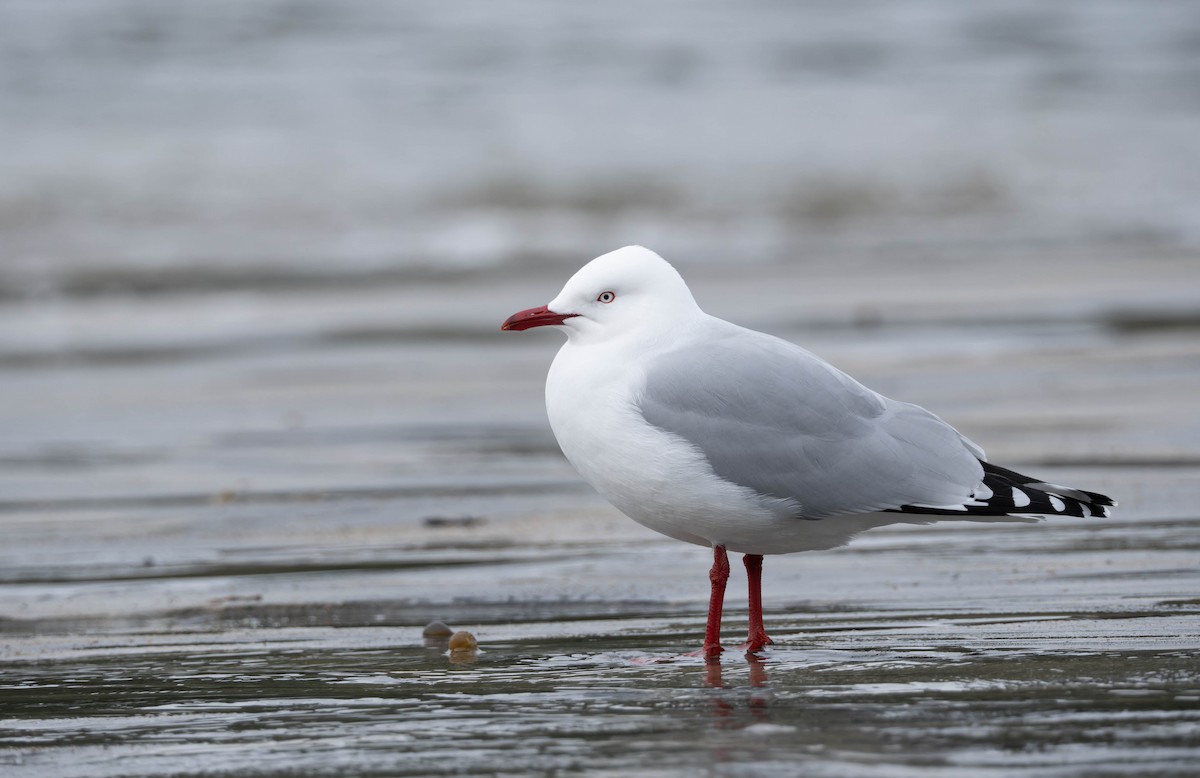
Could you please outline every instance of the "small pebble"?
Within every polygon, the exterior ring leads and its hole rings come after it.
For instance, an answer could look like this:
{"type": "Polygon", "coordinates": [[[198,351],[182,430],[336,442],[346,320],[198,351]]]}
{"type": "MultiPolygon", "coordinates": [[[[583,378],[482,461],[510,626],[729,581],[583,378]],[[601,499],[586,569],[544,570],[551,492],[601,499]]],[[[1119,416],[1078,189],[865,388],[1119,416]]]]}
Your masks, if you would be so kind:
{"type": "Polygon", "coordinates": [[[426,626],[423,631],[423,637],[429,639],[447,638],[453,634],[453,630],[447,625],[440,621],[433,621],[426,626]]]}
{"type": "Polygon", "coordinates": [[[460,631],[453,634],[449,641],[449,648],[451,652],[468,652],[475,651],[478,646],[475,636],[468,632],[464,631],[460,631]]]}

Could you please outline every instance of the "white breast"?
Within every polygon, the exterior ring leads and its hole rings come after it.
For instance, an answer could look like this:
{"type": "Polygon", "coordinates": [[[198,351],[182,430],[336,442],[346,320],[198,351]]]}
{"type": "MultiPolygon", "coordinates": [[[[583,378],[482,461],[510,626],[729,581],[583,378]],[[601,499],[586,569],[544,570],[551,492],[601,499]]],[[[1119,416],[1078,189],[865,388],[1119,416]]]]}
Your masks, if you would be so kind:
{"type": "Polygon", "coordinates": [[[719,544],[738,551],[748,543],[758,545],[758,537],[777,536],[780,517],[768,507],[769,502],[750,490],[719,479],[699,450],[684,440],[647,423],[636,408],[636,401],[644,384],[644,373],[628,361],[616,362],[608,360],[605,346],[572,347],[568,342],[558,354],[547,378],[546,399],[550,424],[565,456],[590,484],[623,513],[651,529],[680,540],[708,546],[719,544]]]}

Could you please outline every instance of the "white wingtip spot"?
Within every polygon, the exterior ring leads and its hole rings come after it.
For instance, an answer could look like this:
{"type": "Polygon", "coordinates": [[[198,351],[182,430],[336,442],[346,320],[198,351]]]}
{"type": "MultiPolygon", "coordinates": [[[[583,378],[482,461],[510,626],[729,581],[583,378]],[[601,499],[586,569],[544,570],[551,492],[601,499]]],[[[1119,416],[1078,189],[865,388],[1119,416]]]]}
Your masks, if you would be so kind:
{"type": "Polygon", "coordinates": [[[1066,507],[1066,506],[1063,500],[1050,494],[1048,498],[1053,508],[1058,512],[1064,512],[1066,507]]]}
{"type": "Polygon", "coordinates": [[[1022,490],[1016,487],[1012,487],[1012,497],[1015,508],[1021,508],[1029,505],[1031,501],[1028,495],[1022,490]]]}

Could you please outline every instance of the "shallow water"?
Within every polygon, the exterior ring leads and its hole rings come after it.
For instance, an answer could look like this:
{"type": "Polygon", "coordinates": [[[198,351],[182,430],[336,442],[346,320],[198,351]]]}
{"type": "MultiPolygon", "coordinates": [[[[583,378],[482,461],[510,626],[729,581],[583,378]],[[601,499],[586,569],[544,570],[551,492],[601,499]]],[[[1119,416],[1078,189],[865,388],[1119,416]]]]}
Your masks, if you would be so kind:
{"type": "MultiPolygon", "coordinates": [[[[717,668],[681,654],[697,647],[703,628],[707,551],[657,538],[616,514],[575,481],[548,439],[537,403],[537,371],[515,370],[522,392],[501,410],[477,384],[473,408],[494,422],[433,423],[420,413],[371,424],[370,403],[347,404],[341,392],[361,390],[357,369],[309,373],[302,429],[271,413],[235,432],[212,433],[212,419],[191,409],[186,384],[280,370],[267,361],[208,360],[196,375],[185,366],[39,369],[46,386],[63,374],[108,383],[107,404],[169,394],[173,402],[138,406],[171,422],[131,427],[118,451],[94,443],[23,458],[0,517],[5,530],[0,598],[0,762],[12,776],[509,774],[914,775],[1191,775],[1200,749],[1200,522],[1195,515],[1197,459],[1141,450],[1151,463],[1131,462],[1139,430],[1090,424],[1056,415],[1053,389],[1035,406],[1054,428],[1057,454],[1072,455],[1072,440],[1125,439],[1124,460],[1085,448],[1075,464],[1041,464],[1039,474],[1120,495],[1126,506],[1112,520],[1063,519],[1036,526],[943,525],[879,529],[838,552],[767,559],[765,587],[769,629],[777,641],[760,661],[734,650],[744,620],[740,570],[735,570],[726,622],[728,650],[717,668]],[[436,618],[477,635],[482,651],[462,662],[423,642],[419,628],[436,618]],[[309,416],[326,405],[337,421],[323,428],[309,416]]],[[[462,345],[494,377],[527,354],[544,362],[548,340],[505,348],[489,368],[485,349],[462,345]]],[[[1075,386],[1087,384],[1087,364],[1124,349],[1148,350],[1145,340],[1100,339],[1108,345],[1068,360],[1075,386]]],[[[967,418],[993,403],[975,400],[968,370],[951,377],[967,418]]],[[[294,380],[301,367],[348,360],[319,352],[293,355],[284,373],[294,380]]],[[[459,364],[427,349],[421,380],[440,386],[436,364],[459,364]]],[[[1019,448],[1038,433],[1028,427],[987,436],[1019,448]]],[[[252,392],[222,394],[221,407],[255,409],[252,392]]],[[[1196,348],[1159,337],[1150,353],[1196,348]]],[[[1147,394],[1162,392],[1148,369],[1138,382],[1147,394]]],[[[920,382],[946,379],[933,358],[920,382]]],[[[349,362],[377,364],[382,352],[372,348],[349,362]]],[[[112,418],[76,412],[106,430],[112,418]]],[[[1061,358],[1063,342],[1035,339],[1061,358]]]]}
{"type": "Polygon", "coordinates": [[[746,616],[740,564],[729,589],[724,660],[717,668],[681,655],[698,647],[703,629],[708,551],[660,538],[620,516],[580,483],[556,449],[541,407],[541,384],[556,338],[494,331],[510,310],[548,298],[559,281],[530,274],[495,284],[430,282],[359,293],[297,289],[240,301],[204,293],[171,299],[191,324],[168,326],[155,300],[126,300],[109,321],[81,302],[25,324],[25,349],[77,316],[93,349],[140,357],[91,359],[53,349],[0,375],[4,470],[0,474],[0,763],[11,776],[585,774],[840,775],[1192,775],[1200,752],[1200,433],[1195,392],[1200,346],[1186,315],[1199,291],[1190,257],[1102,258],[1050,254],[1029,257],[1045,278],[1076,277],[1076,298],[1012,282],[1013,263],[983,291],[977,266],[942,267],[936,289],[902,263],[871,266],[880,284],[856,287],[854,270],[769,268],[752,277],[732,269],[690,269],[700,302],[728,316],[801,341],[882,390],[932,407],[984,444],[997,462],[1116,496],[1122,505],[1113,519],[1058,519],[1037,525],[941,525],[879,529],[834,552],[767,558],[764,586],[768,628],[777,643],[756,660],[735,651],[746,616]],[[456,658],[423,643],[421,627],[436,619],[476,635],[481,651],[456,658]],[[336,338],[369,320],[391,335],[336,338]],[[1017,289],[976,317],[976,296],[1017,289]],[[232,328],[230,306],[254,312],[232,328]],[[1162,325],[1126,327],[1131,315],[1162,325]]]}
{"type": "Polygon", "coordinates": [[[1193,775],[1200,728],[1200,677],[1194,640],[1200,609],[1195,602],[1108,612],[977,613],[777,611],[772,619],[778,643],[764,659],[728,655],[719,666],[677,656],[701,627],[694,619],[677,623],[664,613],[632,617],[621,607],[608,619],[575,621],[569,607],[549,621],[475,627],[486,648],[472,660],[454,660],[438,647],[423,647],[416,628],[307,626],[148,633],[88,641],[86,648],[42,640],[42,659],[5,674],[4,763],[19,775],[356,774],[641,774],[868,775],[1005,775],[1193,775]]]}

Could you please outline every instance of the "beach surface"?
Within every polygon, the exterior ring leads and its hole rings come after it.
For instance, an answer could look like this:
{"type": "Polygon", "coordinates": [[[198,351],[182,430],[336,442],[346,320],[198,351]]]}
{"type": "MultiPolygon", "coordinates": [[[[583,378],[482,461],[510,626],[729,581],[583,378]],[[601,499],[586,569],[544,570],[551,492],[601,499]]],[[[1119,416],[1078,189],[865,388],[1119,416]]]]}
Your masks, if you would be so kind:
{"type": "MultiPolygon", "coordinates": [[[[106,320],[103,301],[76,301],[54,321],[79,313],[78,347],[7,355],[0,414],[6,435],[0,506],[0,761],[9,775],[208,775],[337,774],[793,774],[798,765],[811,774],[1184,775],[1193,772],[1200,730],[1200,428],[1196,256],[1044,255],[994,273],[971,263],[768,265],[751,274],[714,266],[682,267],[708,310],[799,341],[883,392],[931,407],[987,448],[992,459],[1045,478],[1114,495],[1122,504],[1111,519],[1056,518],[1037,525],[942,524],[878,529],[837,551],[766,558],[767,627],[777,643],[757,660],[736,653],[746,608],[740,566],[735,565],[726,620],[727,651],[718,671],[684,655],[702,639],[709,551],[659,537],[618,514],[580,481],[556,449],[540,404],[543,376],[559,340],[553,332],[499,333],[507,313],[551,298],[560,280],[542,272],[352,288],[148,300],[106,320]],[[481,651],[464,659],[423,641],[421,628],[436,619],[476,635],[481,651]],[[219,331],[243,312],[238,333],[219,331]]],[[[36,321],[35,304],[0,315],[36,321]]]]}
{"type": "Polygon", "coordinates": [[[1189,2],[755,4],[499,3],[92,0],[75,4],[17,0],[0,4],[0,649],[0,772],[7,778],[341,775],[852,776],[1196,776],[1200,754],[1200,19],[1189,2]],[[679,267],[705,311],[800,343],[884,394],[929,408],[981,444],[998,464],[1118,499],[1112,518],[886,527],[833,551],[766,558],[763,602],[774,645],[755,659],[735,651],[745,628],[744,572],[734,561],[720,665],[685,656],[702,642],[711,551],[661,538],[617,513],[582,482],[559,453],[541,405],[544,377],[560,339],[554,332],[500,333],[511,312],[545,303],[591,257],[629,243],[647,244],[679,267]],[[422,632],[434,620],[474,635],[478,651],[454,653],[422,632]]]}

